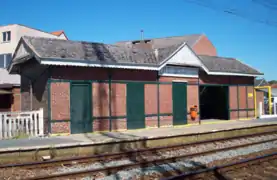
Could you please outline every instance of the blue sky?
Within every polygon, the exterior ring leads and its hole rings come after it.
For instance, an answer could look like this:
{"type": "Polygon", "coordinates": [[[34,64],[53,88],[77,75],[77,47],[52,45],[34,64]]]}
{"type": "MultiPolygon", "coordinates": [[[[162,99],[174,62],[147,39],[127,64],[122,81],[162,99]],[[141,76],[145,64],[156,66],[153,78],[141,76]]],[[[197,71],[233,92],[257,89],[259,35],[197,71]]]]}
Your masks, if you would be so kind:
{"type": "MultiPolygon", "coordinates": [[[[217,48],[218,55],[237,58],[265,73],[266,80],[277,79],[277,22],[275,27],[270,26],[258,23],[207,8],[188,3],[184,0],[97,0],[49,0],[45,1],[25,0],[24,1],[12,0],[6,1],[1,2],[0,21],[1,25],[17,23],[22,24],[47,31],[64,30],[69,38],[73,40],[81,40],[111,43],[122,40],[140,39],[140,29],[145,31],[145,38],[184,35],[188,34],[205,33],[217,48]]],[[[214,0],[213,2],[222,7],[229,7],[238,8],[246,15],[254,18],[269,19],[277,21],[277,11],[272,11],[256,4],[251,3],[250,0],[214,0]]]]}

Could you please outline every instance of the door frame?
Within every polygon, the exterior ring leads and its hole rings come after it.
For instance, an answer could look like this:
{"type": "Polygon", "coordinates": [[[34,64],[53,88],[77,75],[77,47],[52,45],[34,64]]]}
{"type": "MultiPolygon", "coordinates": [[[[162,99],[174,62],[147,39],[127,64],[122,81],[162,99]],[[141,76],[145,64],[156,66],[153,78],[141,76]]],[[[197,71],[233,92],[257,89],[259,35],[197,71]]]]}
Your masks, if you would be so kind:
{"type": "Polygon", "coordinates": [[[72,131],[72,124],[71,126],[72,120],[71,122],[72,118],[72,105],[71,107],[72,101],[71,94],[72,90],[72,86],[75,84],[81,84],[79,85],[85,84],[83,85],[88,85],[89,89],[89,93],[90,92],[88,96],[89,96],[90,101],[89,102],[89,110],[90,108],[89,114],[91,126],[92,131],[90,132],[93,132],[93,119],[92,114],[93,116],[92,109],[92,102],[93,104],[92,95],[92,83],[88,81],[76,82],[72,81],[74,82],[70,82],[70,89],[69,93],[70,101],[70,134],[73,134],[71,133],[72,131]]]}

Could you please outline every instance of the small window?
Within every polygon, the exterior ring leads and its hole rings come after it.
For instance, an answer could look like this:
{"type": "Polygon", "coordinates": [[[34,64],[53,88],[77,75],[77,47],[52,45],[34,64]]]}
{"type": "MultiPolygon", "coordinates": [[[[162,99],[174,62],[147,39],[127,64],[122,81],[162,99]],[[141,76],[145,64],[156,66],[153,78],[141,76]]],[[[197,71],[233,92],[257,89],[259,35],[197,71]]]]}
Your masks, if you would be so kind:
{"type": "Polygon", "coordinates": [[[0,56],[0,68],[4,68],[5,66],[5,56],[6,55],[2,54],[0,56]]]}
{"type": "Polygon", "coordinates": [[[11,41],[11,31],[7,31],[2,33],[3,37],[3,42],[7,42],[11,41]]]}
{"type": "Polygon", "coordinates": [[[1,54],[0,57],[0,68],[8,68],[10,63],[11,63],[12,59],[12,55],[10,54],[1,54]]]}
{"type": "Polygon", "coordinates": [[[6,54],[5,63],[5,68],[8,68],[12,60],[12,55],[10,54],[6,54]]]}

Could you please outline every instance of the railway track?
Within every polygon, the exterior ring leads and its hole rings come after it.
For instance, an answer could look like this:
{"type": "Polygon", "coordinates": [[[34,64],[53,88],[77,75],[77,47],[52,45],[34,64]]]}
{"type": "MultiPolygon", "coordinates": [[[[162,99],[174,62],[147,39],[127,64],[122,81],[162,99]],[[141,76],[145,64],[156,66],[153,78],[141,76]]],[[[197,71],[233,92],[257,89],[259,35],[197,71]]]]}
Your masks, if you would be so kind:
{"type": "Polygon", "coordinates": [[[229,163],[223,165],[210,167],[211,168],[202,169],[195,171],[188,172],[175,176],[167,178],[162,179],[164,180],[179,180],[190,179],[205,180],[214,180],[218,179],[219,174],[222,179],[246,179],[244,180],[251,179],[268,179],[275,180],[277,177],[277,152],[260,156],[244,159],[240,161],[229,163]]]}
{"type": "Polygon", "coordinates": [[[118,171],[133,168],[140,168],[159,165],[179,161],[183,159],[200,156],[216,153],[240,148],[266,143],[277,141],[277,136],[269,139],[234,145],[211,149],[198,152],[191,152],[179,155],[170,157],[152,158],[157,153],[162,154],[169,151],[174,151],[178,149],[188,148],[197,149],[196,147],[203,146],[208,146],[209,144],[224,143],[228,142],[241,140],[249,138],[256,139],[265,136],[276,135],[277,131],[269,131],[271,132],[266,132],[248,135],[232,137],[230,138],[222,138],[204,141],[200,141],[191,143],[182,144],[171,146],[165,146],[156,148],[142,149],[138,149],[138,150],[119,153],[107,154],[90,156],[47,161],[43,162],[33,162],[29,163],[15,164],[1,165],[0,170],[2,169],[6,170],[10,168],[16,170],[17,168],[22,169],[35,170],[39,168],[56,168],[60,166],[73,166],[77,164],[83,164],[95,162],[111,161],[115,161],[119,159],[132,158],[132,163],[101,168],[88,169],[84,170],[80,170],[72,172],[56,173],[46,174],[30,177],[24,178],[29,180],[42,179],[57,179],[68,178],[72,179],[85,176],[99,173],[103,173],[107,175],[114,173],[118,171]],[[141,158],[140,154],[144,154],[147,158],[141,158]]]}

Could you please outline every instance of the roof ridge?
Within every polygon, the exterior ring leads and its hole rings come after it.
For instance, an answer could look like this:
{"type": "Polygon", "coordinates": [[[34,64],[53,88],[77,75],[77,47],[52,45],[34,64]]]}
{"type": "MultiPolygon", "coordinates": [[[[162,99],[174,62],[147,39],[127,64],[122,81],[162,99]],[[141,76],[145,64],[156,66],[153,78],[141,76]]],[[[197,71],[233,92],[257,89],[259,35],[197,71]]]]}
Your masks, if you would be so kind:
{"type": "MultiPolygon", "coordinates": [[[[179,37],[190,36],[197,35],[201,36],[206,34],[203,33],[197,33],[193,34],[182,35],[170,36],[161,37],[151,38],[146,38],[143,40],[149,40],[159,39],[174,38],[179,37]]],[[[135,39],[131,40],[118,41],[115,43],[122,43],[126,42],[139,41],[139,39],[135,39]]]]}
{"type": "Polygon", "coordinates": [[[200,56],[212,57],[219,58],[231,59],[235,60],[233,59],[238,60],[236,58],[232,57],[216,56],[206,55],[197,55],[200,56]]]}

